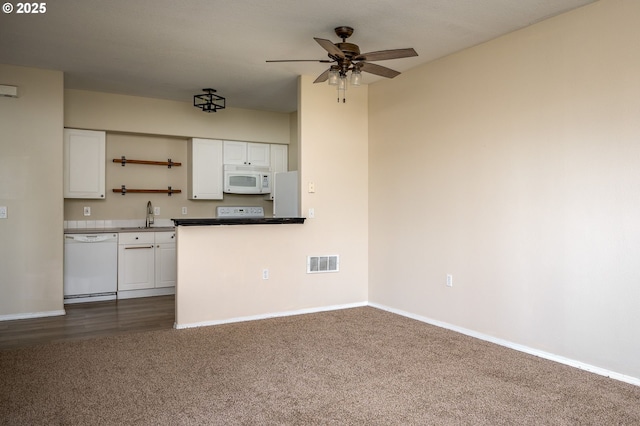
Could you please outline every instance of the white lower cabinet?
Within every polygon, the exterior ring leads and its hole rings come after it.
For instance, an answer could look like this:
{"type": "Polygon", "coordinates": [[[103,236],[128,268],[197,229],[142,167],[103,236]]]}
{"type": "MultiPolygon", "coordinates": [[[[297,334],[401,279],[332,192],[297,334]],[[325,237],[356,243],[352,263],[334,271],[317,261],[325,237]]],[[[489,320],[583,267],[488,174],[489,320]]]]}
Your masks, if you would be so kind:
{"type": "Polygon", "coordinates": [[[154,273],[155,275],[154,235],[153,231],[136,233],[119,233],[118,261],[118,291],[154,288],[155,284],[154,273]]]}
{"type": "Polygon", "coordinates": [[[132,233],[119,233],[118,264],[118,298],[142,297],[165,294],[173,294],[177,278],[176,265],[175,232],[132,232],[132,233]]]}
{"type": "Polygon", "coordinates": [[[175,287],[177,278],[176,251],[175,232],[164,232],[160,233],[155,233],[155,287],[158,288],[175,287]]]}

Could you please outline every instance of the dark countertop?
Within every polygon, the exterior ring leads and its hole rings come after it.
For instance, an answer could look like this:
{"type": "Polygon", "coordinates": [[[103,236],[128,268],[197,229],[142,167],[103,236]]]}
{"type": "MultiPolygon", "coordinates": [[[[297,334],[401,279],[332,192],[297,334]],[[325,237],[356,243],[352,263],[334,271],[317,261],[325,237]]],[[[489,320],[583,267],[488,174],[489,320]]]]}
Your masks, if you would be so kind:
{"type": "Polygon", "coordinates": [[[291,218],[286,218],[266,217],[264,218],[207,218],[173,219],[175,226],[206,226],[229,225],[249,225],[272,224],[303,224],[306,219],[301,217],[291,218]]]}

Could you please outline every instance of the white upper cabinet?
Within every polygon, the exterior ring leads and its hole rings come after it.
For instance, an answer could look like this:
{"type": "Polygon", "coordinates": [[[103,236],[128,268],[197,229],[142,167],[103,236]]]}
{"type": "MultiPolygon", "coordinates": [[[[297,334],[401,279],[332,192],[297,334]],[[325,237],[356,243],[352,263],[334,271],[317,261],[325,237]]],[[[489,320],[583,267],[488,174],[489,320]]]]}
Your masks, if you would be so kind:
{"type": "Polygon", "coordinates": [[[201,139],[195,138],[188,141],[188,198],[195,200],[218,200],[223,199],[223,142],[219,140],[201,139]]]}
{"type": "Polygon", "coordinates": [[[104,131],[95,131],[72,129],[64,129],[64,198],[105,199],[105,181],[106,135],[104,131]]]}
{"type": "Polygon", "coordinates": [[[272,189],[270,193],[265,196],[265,199],[272,200],[275,193],[275,174],[280,172],[284,172],[288,171],[288,145],[280,144],[272,144],[270,147],[270,161],[272,176],[272,189]]]}
{"type": "Polygon", "coordinates": [[[270,147],[270,165],[273,173],[284,172],[288,171],[288,145],[278,144],[272,144],[270,147]]]}
{"type": "Polygon", "coordinates": [[[247,161],[249,165],[269,167],[270,165],[270,145],[261,143],[247,143],[247,161]]]}
{"type": "Polygon", "coordinates": [[[229,165],[248,165],[270,167],[270,145],[268,144],[233,141],[224,141],[224,164],[229,165]]]}

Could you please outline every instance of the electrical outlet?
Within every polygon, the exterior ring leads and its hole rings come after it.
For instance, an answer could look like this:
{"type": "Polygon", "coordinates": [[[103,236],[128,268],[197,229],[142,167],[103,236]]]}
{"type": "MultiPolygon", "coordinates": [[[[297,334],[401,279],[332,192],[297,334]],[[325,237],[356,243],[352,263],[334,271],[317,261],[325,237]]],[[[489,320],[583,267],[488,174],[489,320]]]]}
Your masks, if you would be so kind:
{"type": "Polygon", "coordinates": [[[187,207],[182,207],[182,214],[185,215],[187,214],[187,207]]]}
{"type": "Polygon", "coordinates": [[[269,278],[269,269],[263,269],[262,274],[262,279],[264,280],[268,280],[269,278]]]}
{"type": "Polygon", "coordinates": [[[315,186],[314,182],[309,182],[308,185],[308,192],[311,193],[315,193],[315,186]]]}
{"type": "Polygon", "coordinates": [[[8,210],[6,206],[0,206],[0,219],[7,219],[8,215],[8,210]]]}
{"type": "Polygon", "coordinates": [[[91,207],[87,206],[86,206],[84,207],[83,208],[83,215],[86,216],[91,216],[91,207]]]}
{"type": "Polygon", "coordinates": [[[315,218],[315,212],[314,208],[309,208],[308,211],[308,217],[311,218],[315,218]]]}
{"type": "Polygon", "coordinates": [[[446,279],[446,286],[448,287],[452,287],[453,285],[453,278],[451,274],[447,274],[446,279]]]}
{"type": "Polygon", "coordinates": [[[154,207],[154,215],[160,215],[160,207],[156,207],[158,206],[154,207]]]}

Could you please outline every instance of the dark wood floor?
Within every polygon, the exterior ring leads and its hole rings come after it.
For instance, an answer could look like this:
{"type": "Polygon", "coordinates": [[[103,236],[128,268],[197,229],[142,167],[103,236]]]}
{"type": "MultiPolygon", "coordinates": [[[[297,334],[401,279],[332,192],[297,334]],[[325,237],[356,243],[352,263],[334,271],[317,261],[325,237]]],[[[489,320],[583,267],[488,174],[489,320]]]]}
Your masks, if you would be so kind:
{"type": "Polygon", "coordinates": [[[51,317],[5,321],[0,321],[0,350],[5,349],[36,345],[46,343],[76,340],[134,332],[168,329],[173,327],[175,320],[175,296],[172,295],[111,301],[71,304],[65,305],[66,315],[51,317]]]}

